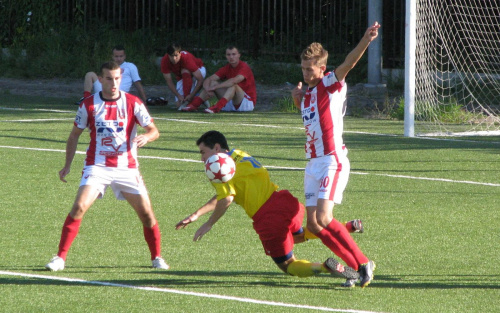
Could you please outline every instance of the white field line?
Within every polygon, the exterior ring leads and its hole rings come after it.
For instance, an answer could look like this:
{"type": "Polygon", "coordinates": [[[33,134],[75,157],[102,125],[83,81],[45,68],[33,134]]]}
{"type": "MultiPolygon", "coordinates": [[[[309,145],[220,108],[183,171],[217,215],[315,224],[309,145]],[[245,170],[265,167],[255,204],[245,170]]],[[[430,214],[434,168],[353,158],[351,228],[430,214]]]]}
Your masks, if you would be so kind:
{"type": "MultiPolygon", "coordinates": [[[[422,177],[414,176],[400,175],[377,173],[373,173],[359,172],[351,171],[351,174],[360,175],[372,175],[386,177],[409,179],[418,180],[436,181],[452,183],[456,183],[478,185],[500,187],[500,184],[494,183],[478,182],[472,181],[458,180],[454,180],[443,178],[438,178],[422,177]]],[[[32,148],[28,147],[8,146],[4,146],[0,145],[0,148],[11,149],[54,152],[65,153],[65,150],[55,149],[32,148]]],[[[139,156],[139,158],[146,159],[154,159],[172,161],[188,162],[197,163],[201,163],[200,160],[187,159],[175,158],[164,157],[150,156],[139,156]]],[[[264,166],[267,168],[289,170],[306,170],[302,167],[294,167],[272,166],[264,166]]],[[[83,155],[87,152],[81,151],[76,151],[76,154],[81,154],[83,155]]]]}
{"type": "MultiPolygon", "coordinates": [[[[443,141],[462,142],[480,143],[491,144],[500,144],[500,141],[481,141],[465,140],[453,138],[436,138],[421,136],[423,137],[415,137],[412,139],[431,140],[443,141]]],[[[266,124],[230,123],[224,122],[225,125],[232,125],[252,127],[257,127],[289,129],[299,129],[303,130],[303,127],[282,126],[266,124]]],[[[75,113],[76,110],[68,111],[64,110],[42,109],[34,109],[14,108],[4,107],[0,106],[0,110],[34,111],[40,111],[60,113],[75,113]]],[[[157,117],[153,117],[154,119],[159,120],[163,120],[175,122],[189,123],[200,124],[221,124],[221,122],[199,121],[184,119],[163,118],[157,117]]],[[[376,133],[357,131],[351,131],[345,130],[344,133],[358,134],[362,134],[376,136],[398,137],[402,137],[401,135],[391,134],[376,133]]],[[[0,122],[29,122],[48,121],[67,120],[65,119],[31,119],[27,120],[4,120],[0,122]]]]}
{"type": "Polygon", "coordinates": [[[259,300],[248,298],[237,297],[195,292],[184,291],[167,288],[150,287],[121,284],[99,281],[90,281],[81,279],[43,275],[38,275],[12,272],[0,271],[0,275],[23,277],[24,278],[31,278],[76,283],[92,285],[125,288],[146,291],[160,292],[167,293],[190,296],[232,301],[233,301],[280,307],[284,307],[323,311],[333,312],[364,313],[376,313],[372,311],[368,311],[339,309],[324,307],[320,307],[287,303],[270,301],[259,300]]]}

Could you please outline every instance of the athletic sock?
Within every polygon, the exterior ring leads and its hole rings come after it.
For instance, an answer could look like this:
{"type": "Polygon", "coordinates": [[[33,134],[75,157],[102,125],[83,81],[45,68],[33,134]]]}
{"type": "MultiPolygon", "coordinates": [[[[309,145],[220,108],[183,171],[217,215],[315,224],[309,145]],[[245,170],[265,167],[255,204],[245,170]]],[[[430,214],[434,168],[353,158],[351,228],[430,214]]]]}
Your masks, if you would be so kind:
{"type": "Polygon", "coordinates": [[[153,260],[157,257],[161,256],[161,236],[158,224],[157,222],[152,228],[147,227],[143,226],[144,236],[146,241],[148,245],[151,255],[151,260],[153,260]]]}
{"type": "Polygon", "coordinates": [[[330,273],[327,269],[323,267],[321,263],[312,263],[306,260],[296,260],[289,264],[287,268],[287,273],[290,275],[300,277],[308,277],[316,275],[320,273],[330,273]]]}
{"type": "Polygon", "coordinates": [[[182,73],[181,76],[182,76],[183,88],[183,93],[184,97],[186,97],[190,94],[192,86],[192,77],[190,73],[182,73]]]}
{"type": "Polygon", "coordinates": [[[65,260],[68,252],[71,246],[73,241],[78,234],[82,219],[73,219],[68,213],[68,215],[63,225],[59,247],[58,256],[65,260]]]}
{"type": "Polygon", "coordinates": [[[195,96],[191,103],[189,104],[195,107],[196,108],[200,107],[203,102],[204,102],[203,99],[198,96],[195,96]]]}
{"type": "MultiPolygon", "coordinates": [[[[358,265],[366,263],[370,260],[363,254],[358,246],[349,233],[345,226],[334,218],[329,225],[325,228],[332,234],[333,237],[337,239],[342,246],[354,257],[358,265]]],[[[358,267],[354,267],[349,264],[348,265],[356,269],[358,267]]]]}
{"type": "Polygon", "coordinates": [[[89,91],[84,91],[83,96],[85,98],[89,97],[91,94],[89,91]]]}
{"type": "Polygon", "coordinates": [[[344,247],[331,233],[327,228],[325,228],[315,235],[323,242],[323,244],[326,246],[336,255],[342,259],[346,264],[356,270],[358,270],[358,264],[356,260],[352,254],[346,249],[344,247]]]}
{"type": "Polygon", "coordinates": [[[307,229],[306,227],[304,230],[304,238],[307,242],[309,240],[318,239],[318,237],[307,229]]]}
{"type": "Polygon", "coordinates": [[[226,105],[228,101],[227,99],[223,97],[224,98],[222,98],[217,102],[215,106],[219,109],[219,111],[226,106],[226,105]]]}

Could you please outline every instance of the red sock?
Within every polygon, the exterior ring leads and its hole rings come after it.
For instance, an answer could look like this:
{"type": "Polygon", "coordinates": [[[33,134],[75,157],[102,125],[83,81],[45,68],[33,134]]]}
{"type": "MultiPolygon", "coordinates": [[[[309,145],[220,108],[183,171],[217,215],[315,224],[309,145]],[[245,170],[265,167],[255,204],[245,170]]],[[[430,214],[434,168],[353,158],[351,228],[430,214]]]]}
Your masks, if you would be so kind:
{"type": "Polygon", "coordinates": [[[82,219],[77,220],[68,215],[63,225],[61,237],[59,245],[59,250],[57,255],[66,261],[66,257],[69,250],[73,241],[77,235],[79,230],[82,219]]]}
{"type": "Polygon", "coordinates": [[[370,260],[362,253],[358,246],[349,233],[344,225],[335,219],[332,220],[332,221],[326,228],[339,242],[355,259],[358,265],[366,263],[370,260]]]}
{"type": "Polygon", "coordinates": [[[217,102],[215,106],[218,108],[219,108],[219,110],[225,107],[228,101],[227,99],[223,97],[224,98],[222,98],[217,102]]]}
{"type": "Polygon", "coordinates": [[[85,98],[90,96],[92,94],[90,92],[86,91],[84,91],[83,96],[85,98]]]}
{"type": "Polygon", "coordinates": [[[182,73],[181,76],[182,76],[183,88],[183,93],[184,97],[188,96],[190,94],[192,86],[192,78],[190,73],[182,73]]]}
{"type": "Polygon", "coordinates": [[[204,102],[203,99],[198,96],[194,97],[194,98],[190,104],[191,105],[197,108],[204,102]]]}
{"type": "Polygon", "coordinates": [[[315,234],[323,243],[326,246],[336,255],[342,259],[346,264],[356,270],[358,270],[358,264],[352,254],[344,248],[336,238],[330,233],[328,229],[324,228],[319,233],[315,234]]]}
{"type": "Polygon", "coordinates": [[[144,227],[143,226],[144,236],[148,246],[151,253],[151,260],[153,260],[157,257],[161,256],[161,236],[158,224],[157,222],[152,228],[144,227]]]}

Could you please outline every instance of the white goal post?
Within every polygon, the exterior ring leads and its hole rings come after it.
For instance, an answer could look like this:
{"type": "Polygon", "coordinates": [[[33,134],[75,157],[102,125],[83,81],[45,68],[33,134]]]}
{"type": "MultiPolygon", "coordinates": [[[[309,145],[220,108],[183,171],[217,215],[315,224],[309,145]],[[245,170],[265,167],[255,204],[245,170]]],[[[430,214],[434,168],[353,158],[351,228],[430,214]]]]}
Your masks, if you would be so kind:
{"type": "Polygon", "coordinates": [[[500,135],[500,0],[406,0],[405,81],[405,136],[441,136],[500,135]]]}

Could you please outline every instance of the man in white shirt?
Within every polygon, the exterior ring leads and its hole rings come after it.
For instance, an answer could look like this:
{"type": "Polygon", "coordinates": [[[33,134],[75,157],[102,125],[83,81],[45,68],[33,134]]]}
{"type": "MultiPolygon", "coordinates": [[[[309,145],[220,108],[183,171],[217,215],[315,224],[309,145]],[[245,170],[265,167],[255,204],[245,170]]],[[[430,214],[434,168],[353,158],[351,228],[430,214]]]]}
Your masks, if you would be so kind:
{"type": "MultiPolygon", "coordinates": [[[[138,95],[145,104],[147,100],[144,89],[142,85],[138,70],[135,64],[129,62],[125,62],[126,56],[124,46],[118,45],[112,49],[112,60],[120,65],[122,77],[120,86],[120,90],[127,92],[129,92],[133,84],[137,90],[138,95]]],[[[79,105],[82,100],[94,93],[102,91],[102,86],[98,79],[98,75],[94,72],[89,72],[85,74],[84,85],[84,91],[83,98],[75,104],[79,105]]]]}

